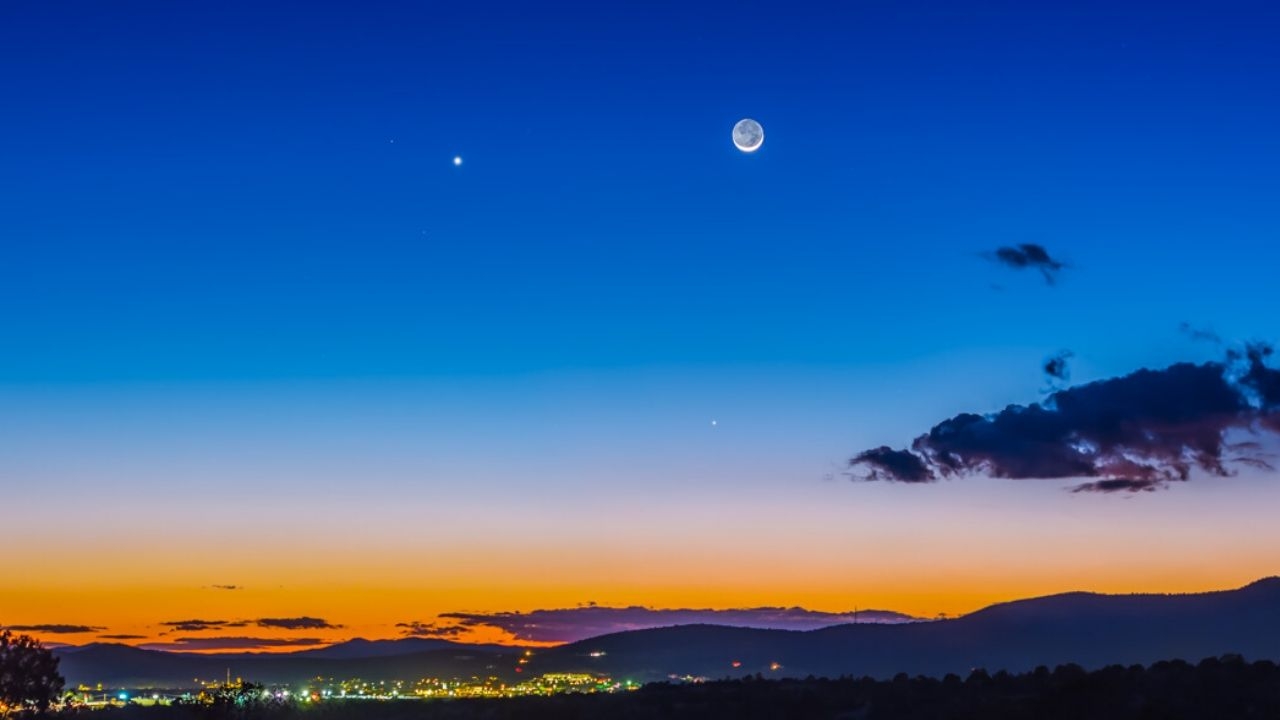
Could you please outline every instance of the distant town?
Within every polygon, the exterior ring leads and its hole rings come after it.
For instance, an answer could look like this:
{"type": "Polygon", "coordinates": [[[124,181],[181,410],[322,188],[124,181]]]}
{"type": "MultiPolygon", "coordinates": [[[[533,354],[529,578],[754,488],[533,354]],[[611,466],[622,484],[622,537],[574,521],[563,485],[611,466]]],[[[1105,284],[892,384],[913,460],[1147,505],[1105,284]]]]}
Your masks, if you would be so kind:
{"type": "MultiPolygon", "coordinates": [[[[617,680],[602,674],[561,672],[544,674],[512,684],[495,676],[460,679],[422,678],[411,681],[371,681],[358,678],[341,679],[318,677],[299,687],[257,685],[242,678],[208,681],[192,680],[202,687],[183,690],[146,688],[116,689],[99,684],[92,686],[80,685],[70,695],[68,704],[89,709],[115,708],[130,705],[150,706],[178,704],[199,705],[261,703],[322,703],[328,701],[381,701],[535,697],[574,693],[580,694],[625,692],[638,689],[642,684],[631,680],[617,680]]],[[[706,678],[694,677],[671,678],[681,682],[704,682],[706,678]]]]}

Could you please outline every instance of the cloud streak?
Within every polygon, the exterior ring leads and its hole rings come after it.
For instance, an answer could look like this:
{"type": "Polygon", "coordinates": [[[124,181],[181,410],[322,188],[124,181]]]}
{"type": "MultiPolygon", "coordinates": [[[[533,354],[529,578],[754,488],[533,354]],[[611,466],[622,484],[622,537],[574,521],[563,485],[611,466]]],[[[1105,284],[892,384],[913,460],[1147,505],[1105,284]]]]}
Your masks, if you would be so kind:
{"type": "Polygon", "coordinates": [[[450,624],[434,622],[411,621],[402,623],[397,623],[395,627],[401,630],[402,634],[407,637],[450,639],[465,635],[469,632],[469,628],[459,624],[450,624]]]}
{"type": "Polygon", "coordinates": [[[180,637],[164,643],[149,643],[138,646],[145,649],[171,651],[253,650],[286,647],[310,647],[327,644],[329,642],[318,638],[268,638],[241,636],[203,637],[180,637]]]}
{"type": "Polygon", "coordinates": [[[588,605],[576,608],[544,609],[525,612],[471,613],[447,613],[440,616],[443,623],[426,629],[436,632],[425,637],[453,637],[461,632],[482,628],[492,628],[506,632],[518,641],[546,643],[565,643],[618,632],[678,625],[711,624],[770,629],[809,630],[855,622],[878,623],[895,623],[913,621],[917,618],[890,611],[868,610],[859,612],[829,613],[797,608],[766,607],[720,610],[710,609],[656,609],[637,606],[625,607],[607,607],[588,605]]]}
{"type": "Polygon", "coordinates": [[[14,625],[8,626],[4,628],[16,632],[50,634],[81,634],[99,632],[107,628],[94,626],[71,624],[33,624],[31,625],[14,625]]]}
{"type": "Polygon", "coordinates": [[[182,632],[197,632],[233,628],[240,628],[245,627],[249,624],[245,621],[190,619],[161,622],[160,625],[182,632]]]}
{"type": "Polygon", "coordinates": [[[195,619],[168,621],[159,623],[163,626],[182,632],[199,632],[248,627],[253,624],[259,627],[292,631],[300,630],[339,629],[344,626],[331,623],[324,619],[306,616],[281,618],[261,618],[254,620],[215,620],[195,619]]]}
{"type": "Polygon", "coordinates": [[[1257,456],[1258,443],[1232,441],[1232,437],[1280,434],[1280,372],[1266,364],[1273,352],[1268,344],[1251,344],[1220,362],[1177,364],[1161,370],[1142,369],[1128,375],[1056,391],[1042,403],[1009,406],[998,412],[985,415],[966,413],[947,419],[914,440],[909,449],[876,448],[856,454],[850,462],[856,480],[922,483],[976,474],[1013,479],[1081,479],[1074,492],[1146,492],[1191,479],[1195,471],[1220,478],[1234,474],[1231,463],[1270,467],[1257,456]]]}
{"type": "Polygon", "coordinates": [[[298,630],[333,629],[337,629],[344,626],[329,623],[324,619],[305,616],[290,618],[262,618],[254,621],[259,627],[281,629],[293,631],[298,630]]]}

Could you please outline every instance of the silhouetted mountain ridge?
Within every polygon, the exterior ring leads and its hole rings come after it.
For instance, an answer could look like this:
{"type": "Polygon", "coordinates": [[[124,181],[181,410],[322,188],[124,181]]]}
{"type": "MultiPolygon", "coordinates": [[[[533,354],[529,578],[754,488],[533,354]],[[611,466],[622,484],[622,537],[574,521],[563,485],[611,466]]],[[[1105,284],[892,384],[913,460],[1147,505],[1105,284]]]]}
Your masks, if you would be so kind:
{"type": "Polygon", "coordinates": [[[892,625],[850,624],[803,632],[688,626],[614,634],[552,649],[538,655],[529,670],[596,670],[653,679],[668,674],[721,677],[760,672],[767,676],[844,675],[892,676],[900,672],[939,676],[947,673],[966,674],[974,668],[1017,671],[1074,662],[1088,668],[1114,664],[1148,663],[1170,658],[1201,658],[1236,653],[1252,658],[1280,660],[1280,578],[1267,578],[1235,590],[1173,595],[1110,595],[1076,592],[997,604],[956,619],[892,625]]]}
{"type": "MultiPolygon", "coordinates": [[[[653,680],[674,674],[732,678],[759,672],[769,677],[865,675],[884,678],[903,672],[913,675],[967,674],[974,668],[1019,671],[1074,662],[1088,669],[1113,664],[1142,664],[1177,658],[1194,659],[1232,654],[1280,661],[1280,577],[1268,577],[1235,590],[1168,595],[1146,594],[1120,595],[1074,592],[996,604],[957,619],[895,624],[859,623],[808,631],[769,630],[711,625],[688,625],[615,633],[535,652],[522,676],[554,671],[604,672],[620,679],[653,680]]],[[[316,676],[411,680],[425,676],[446,677],[495,676],[513,679],[520,648],[469,645],[426,639],[371,641],[359,639],[325,648],[285,654],[204,655],[150,651],[121,645],[102,644],[57,650],[71,684],[102,682],[115,685],[190,685],[192,678],[220,678],[230,667],[232,674],[267,683],[301,682],[316,676]]]]}

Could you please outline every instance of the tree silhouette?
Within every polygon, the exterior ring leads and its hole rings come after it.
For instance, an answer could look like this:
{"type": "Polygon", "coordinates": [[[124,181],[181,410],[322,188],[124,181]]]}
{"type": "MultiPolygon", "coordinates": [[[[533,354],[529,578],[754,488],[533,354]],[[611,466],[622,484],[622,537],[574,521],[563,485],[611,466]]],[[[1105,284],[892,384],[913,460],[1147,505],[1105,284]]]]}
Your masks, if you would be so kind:
{"type": "Polygon", "coordinates": [[[0,711],[6,716],[15,711],[27,710],[46,711],[61,694],[65,681],[58,671],[58,659],[38,641],[26,635],[14,635],[9,630],[0,631],[0,711]]]}

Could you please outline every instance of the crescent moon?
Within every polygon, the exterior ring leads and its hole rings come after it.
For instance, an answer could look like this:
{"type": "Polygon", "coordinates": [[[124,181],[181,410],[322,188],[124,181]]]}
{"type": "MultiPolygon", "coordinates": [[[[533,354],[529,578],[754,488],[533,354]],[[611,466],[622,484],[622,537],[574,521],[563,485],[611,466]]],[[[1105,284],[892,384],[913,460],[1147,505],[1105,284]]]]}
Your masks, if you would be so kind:
{"type": "Polygon", "coordinates": [[[732,139],[735,146],[744,153],[754,152],[760,148],[764,139],[764,132],[760,123],[750,118],[744,118],[736,123],[732,132],[732,139]]]}

